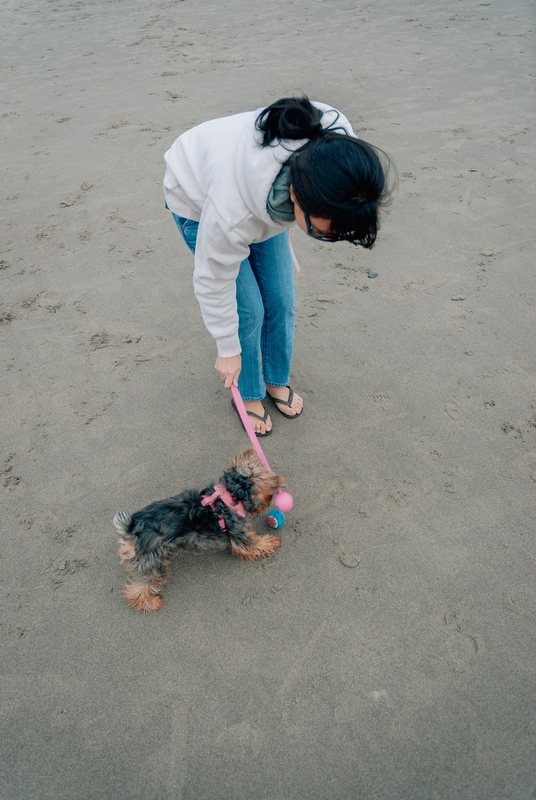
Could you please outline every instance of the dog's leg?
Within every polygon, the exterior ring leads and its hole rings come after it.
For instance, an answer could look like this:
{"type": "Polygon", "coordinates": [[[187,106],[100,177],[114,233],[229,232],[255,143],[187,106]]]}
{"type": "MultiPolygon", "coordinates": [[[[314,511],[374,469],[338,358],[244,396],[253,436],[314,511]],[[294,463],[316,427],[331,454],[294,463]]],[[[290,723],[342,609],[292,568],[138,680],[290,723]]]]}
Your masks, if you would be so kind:
{"type": "Polygon", "coordinates": [[[134,610],[146,612],[157,611],[165,604],[162,596],[159,592],[161,587],[161,583],[149,583],[142,580],[137,582],[130,582],[124,586],[123,593],[128,603],[134,610]]]}
{"type": "Polygon", "coordinates": [[[130,574],[130,580],[123,589],[123,593],[129,605],[135,610],[144,612],[157,611],[164,605],[164,600],[160,592],[163,584],[169,575],[170,569],[169,564],[165,570],[159,577],[130,574]]]}
{"type": "Polygon", "coordinates": [[[129,580],[122,591],[129,605],[137,611],[142,611],[146,612],[159,610],[165,603],[160,593],[162,585],[168,577],[170,570],[169,564],[157,575],[153,573],[144,575],[140,568],[134,543],[131,539],[121,538],[119,552],[120,558],[128,574],[129,580]]]}
{"type": "Polygon", "coordinates": [[[231,537],[230,543],[233,556],[243,559],[253,561],[273,554],[281,544],[280,538],[270,534],[260,535],[253,530],[247,530],[248,543],[244,544],[231,537]]]}

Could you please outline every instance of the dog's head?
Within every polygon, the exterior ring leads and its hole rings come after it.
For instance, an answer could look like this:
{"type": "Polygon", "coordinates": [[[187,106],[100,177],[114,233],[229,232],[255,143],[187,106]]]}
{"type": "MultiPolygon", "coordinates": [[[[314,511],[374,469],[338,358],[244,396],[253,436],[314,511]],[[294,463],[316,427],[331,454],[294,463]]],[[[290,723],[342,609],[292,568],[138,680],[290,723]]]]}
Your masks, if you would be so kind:
{"type": "Polygon", "coordinates": [[[277,489],[284,486],[285,481],[283,477],[268,471],[262,464],[253,447],[241,454],[234,457],[224,474],[222,482],[235,498],[242,501],[247,511],[253,515],[261,513],[267,509],[277,489]]]}

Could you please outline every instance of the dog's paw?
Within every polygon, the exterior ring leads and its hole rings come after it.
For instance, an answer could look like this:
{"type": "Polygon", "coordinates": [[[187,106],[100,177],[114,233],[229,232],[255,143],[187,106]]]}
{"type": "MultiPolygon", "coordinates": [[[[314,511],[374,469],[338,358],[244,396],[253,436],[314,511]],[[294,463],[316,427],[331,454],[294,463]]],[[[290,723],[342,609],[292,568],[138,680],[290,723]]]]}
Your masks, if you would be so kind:
{"type": "Polygon", "coordinates": [[[147,584],[129,584],[124,588],[123,593],[129,604],[134,610],[146,612],[157,611],[164,605],[163,597],[159,594],[155,594],[147,584]]]}
{"type": "Polygon", "coordinates": [[[266,556],[271,555],[281,546],[281,540],[279,537],[269,534],[259,536],[256,546],[260,554],[257,556],[261,558],[266,556]]]}
{"type": "Polygon", "coordinates": [[[252,561],[272,555],[281,545],[281,539],[270,534],[260,535],[252,531],[248,533],[248,543],[244,545],[231,539],[231,548],[234,556],[243,559],[252,561]]]}

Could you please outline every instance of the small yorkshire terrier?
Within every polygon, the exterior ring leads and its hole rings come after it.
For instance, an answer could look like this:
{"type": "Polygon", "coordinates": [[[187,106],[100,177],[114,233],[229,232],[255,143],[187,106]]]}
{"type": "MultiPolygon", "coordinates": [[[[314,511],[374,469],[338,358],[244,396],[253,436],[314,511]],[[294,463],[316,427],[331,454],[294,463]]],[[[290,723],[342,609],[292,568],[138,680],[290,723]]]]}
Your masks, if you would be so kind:
{"type": "Polygon", "coordinates": [[[270,534],[260,535],[247,526],[246,514],[256,515],[266,510],[278,488],[284,486],[284,478],[265,469],[254,450],[251,448],[242,454],[235,456],[217,484],[213,484],[201,491],[188,490],[178,495],[151,504],[132,515],[119,511],[112,520],[121,537],[119,551],[120,558],[127,571],[129,580],[123,591],[130,606],[138,611],[157,611],[165,604],[161,594],[162,585],[169,575],[171,558],[182,549],[199,553],[221,551],[229,546],[233,555],[239,558],[253,561],[274,553],[281,543],[279,538],[270,534]]]}

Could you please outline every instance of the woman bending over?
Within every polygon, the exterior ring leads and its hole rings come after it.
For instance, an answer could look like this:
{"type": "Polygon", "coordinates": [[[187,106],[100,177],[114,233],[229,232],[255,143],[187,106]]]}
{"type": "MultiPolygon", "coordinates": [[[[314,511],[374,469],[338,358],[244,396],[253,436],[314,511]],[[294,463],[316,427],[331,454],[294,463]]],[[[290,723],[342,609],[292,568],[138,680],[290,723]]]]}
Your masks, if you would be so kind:
{"type": "Polygon", "coordinates": [[[214,366],[226,387],[237,384],[258,437],[270,434],[273,424],[263,403],[267,393],[282,415],[293,420],[303,412],[303,399],[289,387],[295,320],[295,294],[292,269],[293,255],[287,230],[295,224],[307,235],[325,242],[345,241],[371,249],[378,232],[380,209],[388,203],[392,192],[388,185],[389,159],[383,152],[356,137],[347,118],[331,106],[302,97],[283,98],[265,108],[205,122],[182,134],[165,154],[167,168],[164,181],[166,203],[183,238],[195,257],[194,288],[206,327],[216,341],[218,355],[214,366]]]}

